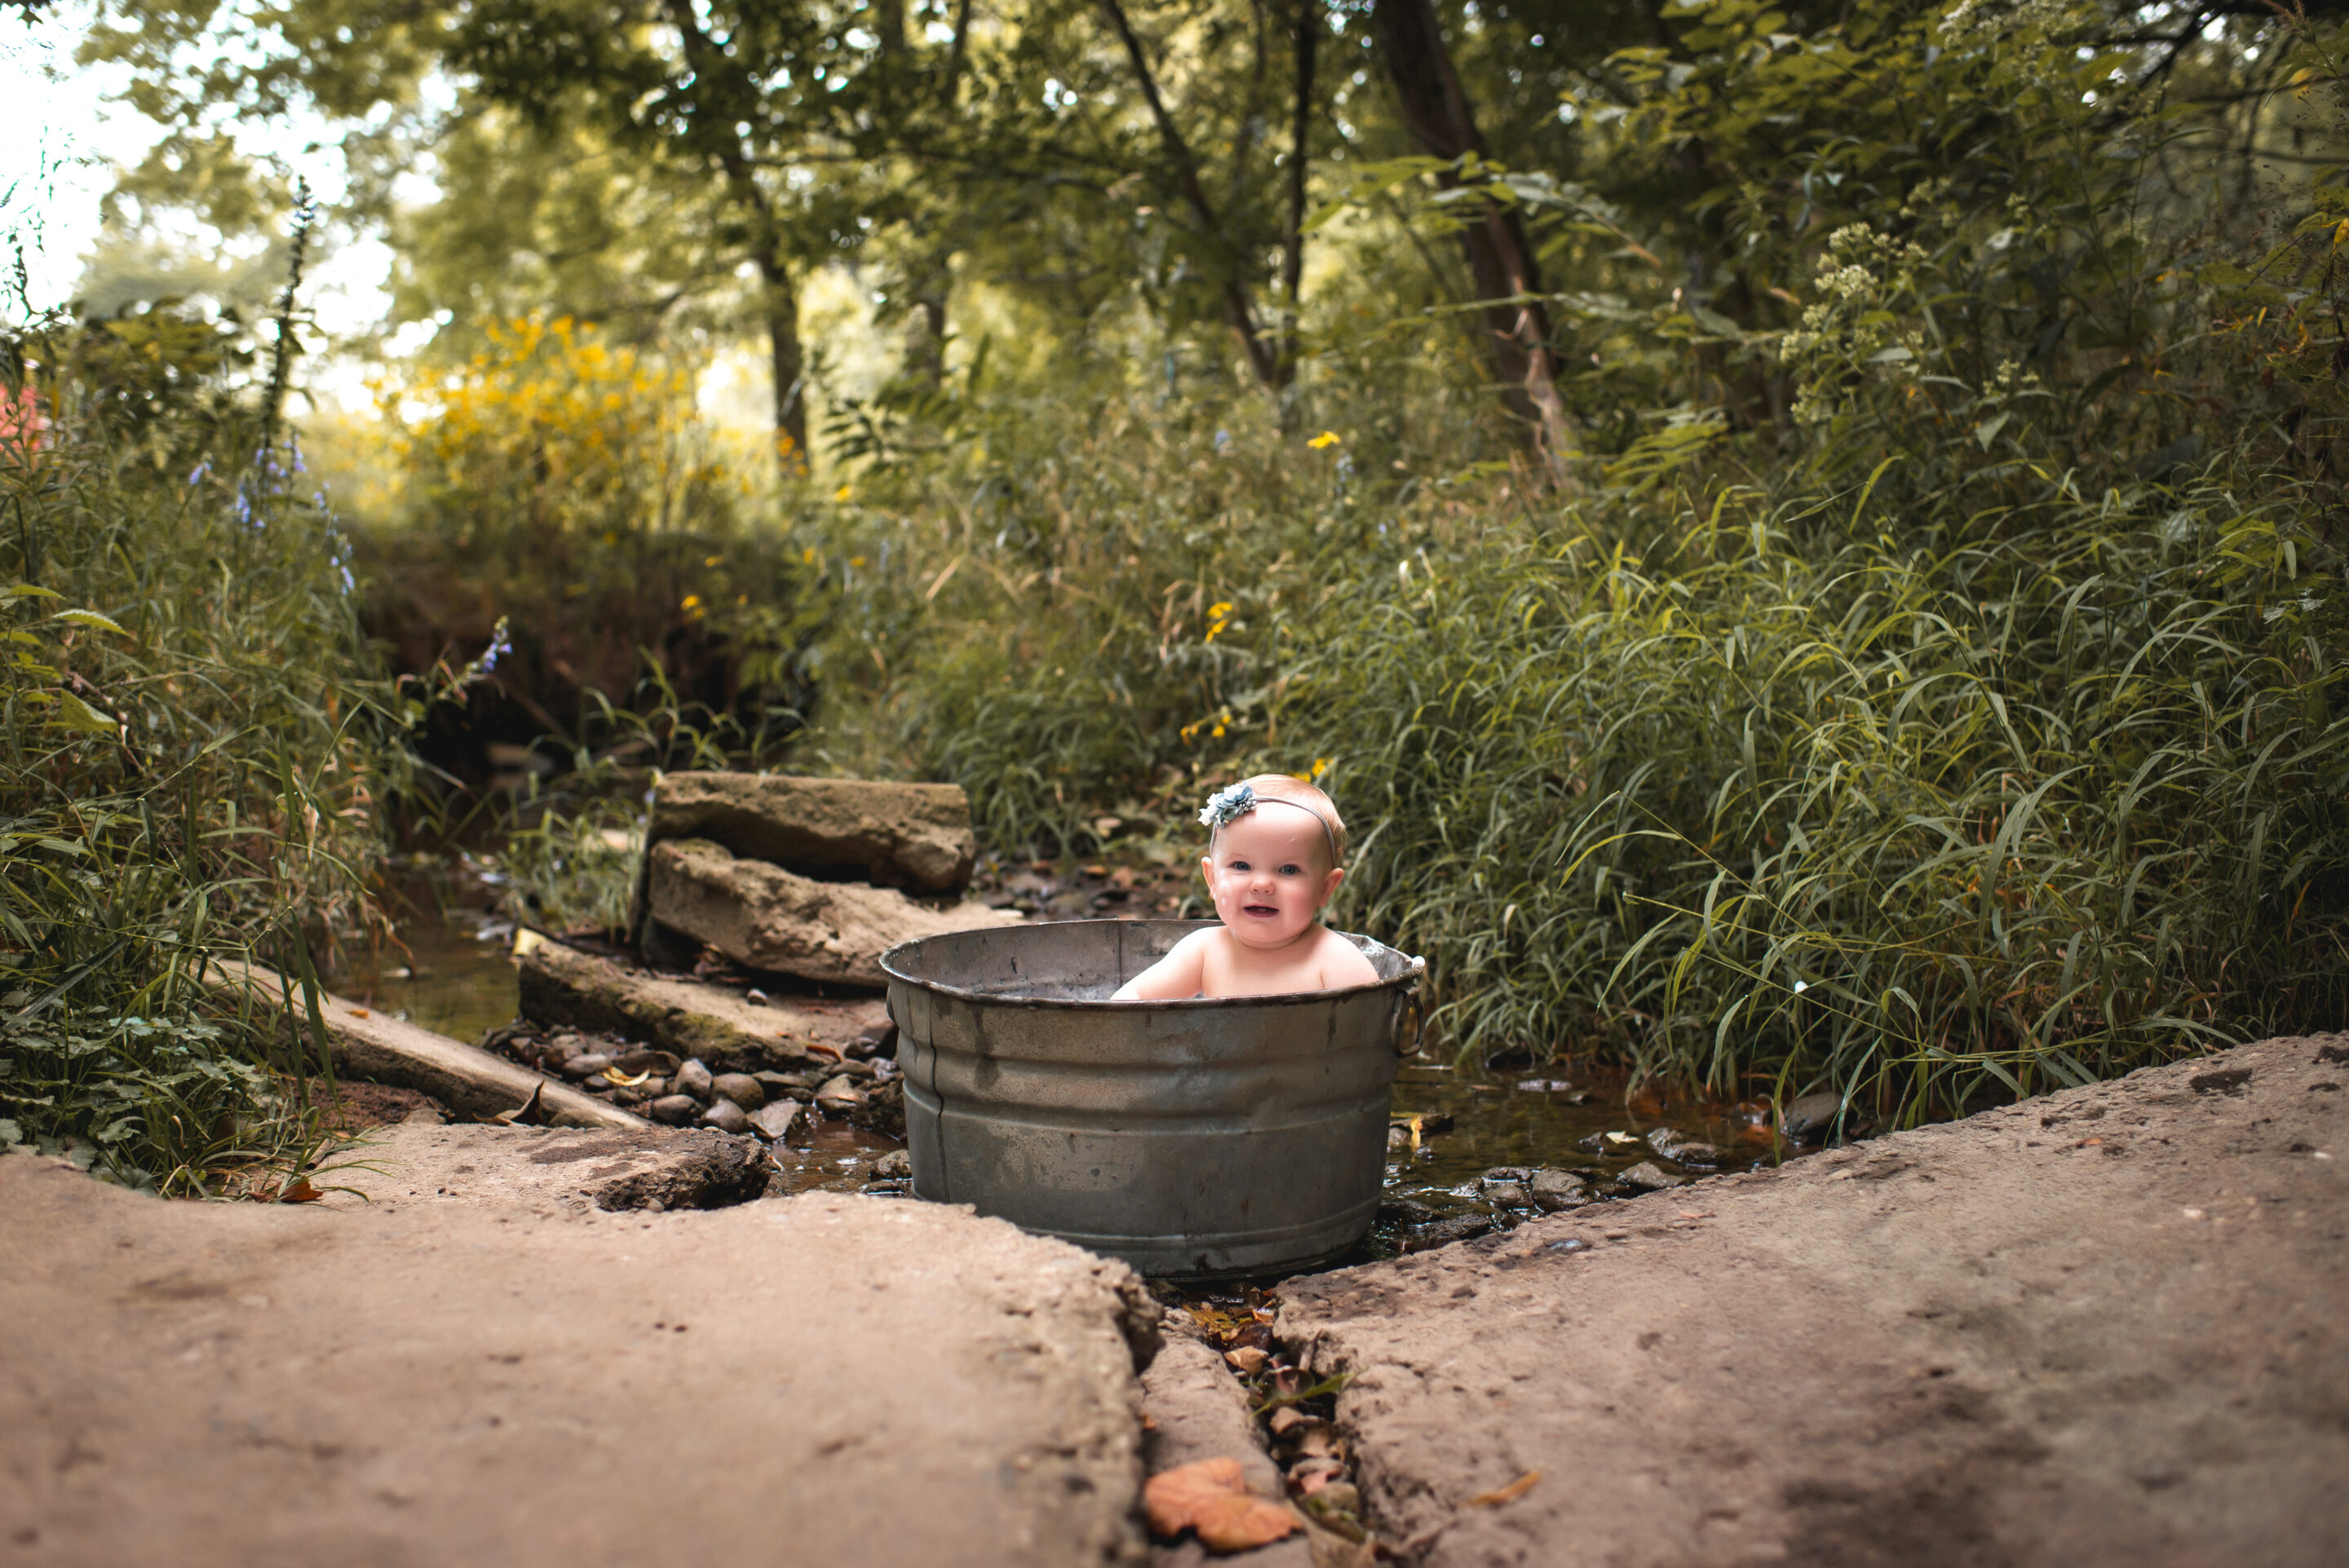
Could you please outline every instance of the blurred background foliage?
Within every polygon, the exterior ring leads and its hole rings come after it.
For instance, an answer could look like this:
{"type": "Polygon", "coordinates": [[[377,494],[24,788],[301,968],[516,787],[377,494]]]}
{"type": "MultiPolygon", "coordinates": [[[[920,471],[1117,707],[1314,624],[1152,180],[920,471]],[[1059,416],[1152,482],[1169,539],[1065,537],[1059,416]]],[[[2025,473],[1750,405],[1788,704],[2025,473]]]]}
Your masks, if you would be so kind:
{"type": "Polygon", "coordinates": [[[605,921],[651,771],[693,761],[957,780],[1005,855],[1185,857],[1199,796],[1247,771],[1322,769],[1361,846],[1338,917],[1432,958],[1442,1038],[1463,1057],[1608,1059],[1722,1097],[1837,1088],[1898,1121],[2098,1076],[2264,1031],[2331,1026],[2344,1005],[2343,501],[2342,34],[2333,14],[2230,5],[1318,3],[849,0],[814,6],[510,0],[380,12],[343,0],[256,11],[108,0],[84,35],[86,57],[128,65],[163,139],[124,182],[74,334],[94,368],[57,372],[57,397],[115,400],[107,440],[205,450],[254,403],[256,305],[199,246],[163,255],[175,209],[264,256],[287,237],[292,167],[222,138],[296,105],[343,129],[349,197],[334,220],[391,246],[390,315],[337,351],[369,370],[372,407],[294,413],[355,543],[357,617],[393,701],[375,761],[382,833],[492,803],[542,919],[605,921]]]}

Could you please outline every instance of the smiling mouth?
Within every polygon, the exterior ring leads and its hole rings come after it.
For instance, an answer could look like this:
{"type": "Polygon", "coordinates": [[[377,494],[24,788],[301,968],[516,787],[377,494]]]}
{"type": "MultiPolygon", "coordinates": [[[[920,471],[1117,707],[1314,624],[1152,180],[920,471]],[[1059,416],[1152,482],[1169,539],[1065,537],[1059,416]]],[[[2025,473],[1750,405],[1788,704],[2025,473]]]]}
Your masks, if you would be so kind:
{"type": "Polygon", "coordinates": [[[1260,904],[1248,904],[1243,906],[1243,912],[1248,915],[1259,918],[1274,918],[1279,913],[1278,907],[1260,904]]]}

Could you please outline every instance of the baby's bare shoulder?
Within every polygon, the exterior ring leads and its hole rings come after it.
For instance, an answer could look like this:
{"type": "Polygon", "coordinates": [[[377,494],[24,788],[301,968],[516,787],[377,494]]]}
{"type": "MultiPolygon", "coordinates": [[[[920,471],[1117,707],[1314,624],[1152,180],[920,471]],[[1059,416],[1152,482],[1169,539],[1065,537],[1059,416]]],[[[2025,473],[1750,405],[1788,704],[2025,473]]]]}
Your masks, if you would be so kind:
{"type": "Polygon", "coordinates": [[[1340,934],[1323,927],[1317,946],[1316,960],[1327,989],[1374,983],[1378,978],[1376,968],[1356,945],[1340,934]]]}

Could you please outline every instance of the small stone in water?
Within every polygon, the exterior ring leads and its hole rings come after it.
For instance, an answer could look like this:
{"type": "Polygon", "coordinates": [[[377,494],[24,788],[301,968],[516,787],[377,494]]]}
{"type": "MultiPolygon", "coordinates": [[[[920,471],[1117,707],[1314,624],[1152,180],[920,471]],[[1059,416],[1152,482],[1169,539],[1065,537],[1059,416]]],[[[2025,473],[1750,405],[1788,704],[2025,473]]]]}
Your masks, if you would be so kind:
{"type": "Polygon", "coordinates": [[[839,1076],[829,1080],[816,1092],[815,1105],[828,1116],[844,1115],[865,1099],[864,1094],[848,1076],[839,1076]]]}
{"type": "Polygon", "coordinates": [[[739,1105],[729,1099],[719,1099],[699,1118],[701,1124],[731,1134],[748,1133],[751,1129],[748,1117],[739,1105]]]}
{"type": "Polygon", "coordinates": [[[874,1165],[872,1175],[876,1180],[891,1180],[910,1179],[913,1173],[907,1150],[898,1150],[885,1154],[874,1165]]]}
{"type": "Polygon", "coordinates": [[[699,1102],[707,1102],[712,1095],[712,1075],[704,1064],[695,1057],[683,1063],[676,1076],[672,1086],[676,1093],[688,1096],[699,1102]]]}
{"type": "Polygon", "coordinates": [[[1488,1202],[1499,1207],[1526,1207],[1531,1201],[1526,1191],[1521,1184],[1512,1181],[1486,1181],[1482,1188],[1482,1196],[1488,1202]]]}
{"type": "Polygon", "coordinates": [[[1688,1178],[1667,1173],[1651,1161],[1641,1161],[1620,1173],[1617,1179],[1621,1185],[1637,1191],[1661,1191],[1686,1184],[1688,1178]]]}
{"type": "Polygon", "coordinates": [[[751,1075],[765,1092],[769,1102],[782,1099],[805,1099],[812,1092],[813,1085],[804,1075],[786,1074],[771,1070],[763,1070],[751,1075]]]}
{"type": "Polygon", "coordinates": [[[793,1126],[803,1113],[803,1108],[794,1101],[786,1099],[769,1103],[748,1118],[751,1130],[767,1141],[781,1142],[788,1137],[793,1126]]]}
{"type": "Polygon", "coordinates": [[[654,1100],[647,1109],[655,1119],[669,1125],[681,1126],[691,1120],[698,1111],[699,1106],[690,1097],[680,1094],[672,1094],[654,1100]]]}
{"type": "Polygon", "coordinates": [[[734,1103],[746,1112],[757,1111],[766,1104],[766,1091],[752,1075],[739,1073],[728,1073],[713,1078],[711,1084],[712,1093],[719,1098],[734,1103]]]}
{"type": "Polygon", "coordinates": [[[770,999],[766,993],[753,986],[746,992],[744,999],[751,1005],[762,1006],[768,1005],[770,999]]]}
{"type": "Polygon", "coordinates": [[[608,1056],[599,1053],[588,1053],[570,1057],[563,1065],[563,1073],[575,1078],[586,1078],[604,1071],[611,1064],[608,1056]]]}
{"type": "Polygon", "coordinates": [[[1528,1185],[1528,1191],[1536,1206],[1548,1212],[1576,1207],[1588,1201],[1589,1193],[1588,1183],[1574,1172],[1545,1168],[1535,1172],[1528,1185]]]}

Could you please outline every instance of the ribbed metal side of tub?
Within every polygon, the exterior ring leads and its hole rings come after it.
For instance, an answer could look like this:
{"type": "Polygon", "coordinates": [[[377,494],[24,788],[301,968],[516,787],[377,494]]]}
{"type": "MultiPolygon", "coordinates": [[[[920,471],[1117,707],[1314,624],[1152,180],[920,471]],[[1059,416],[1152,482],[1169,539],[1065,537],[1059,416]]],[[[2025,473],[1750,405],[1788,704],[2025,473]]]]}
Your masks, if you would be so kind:
{"type": "Polygon", "coordinates": [[[1123,1259],[1153,1276],[1227,1274],[1301,1266],[1342,1253],[1367,1232],[1379,1203],[1401,1016],[1424,973],[1421,961],[1355,936],[1382,978],[1376,985],[1288,997],[1112,1004],[1107,995],[1204,922],[1083,921],[954,934],[899,946],[883,958],[906,1087],[907,1138],[917,1196],[961,1204],[1123,1259]]]}

